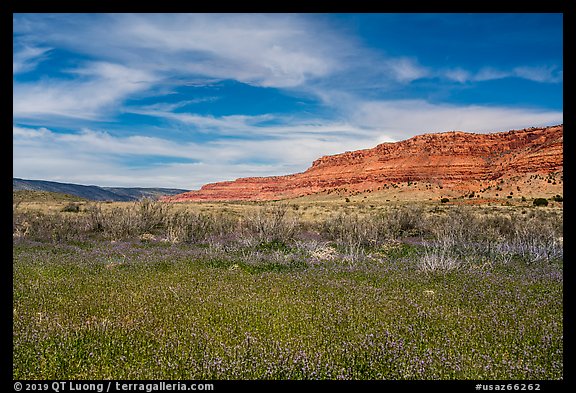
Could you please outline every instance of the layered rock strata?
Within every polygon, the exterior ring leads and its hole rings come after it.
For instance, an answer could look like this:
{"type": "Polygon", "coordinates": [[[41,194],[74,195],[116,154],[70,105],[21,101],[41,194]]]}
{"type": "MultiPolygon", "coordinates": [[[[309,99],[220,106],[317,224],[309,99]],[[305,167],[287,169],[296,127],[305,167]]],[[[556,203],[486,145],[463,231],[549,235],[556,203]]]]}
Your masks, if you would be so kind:
{"type": "Polygon", "coordinates": [[[228,201],[247,200],[256,201],[285,199],[338,189],[365,191],[378,189],[385,185],[417,181],[440,185],[448,189],[466,189],[470,184],[487,183],[506,177],[530,174],[544,174],[563,171],[563,125],[541,128],[533,128],[486,134],[471,133],[458,131],[419,135],[403,141],[392,143],[383,143],[373,148],[322,157],[314,161],[311,167],[304,172],[285,176],[251,177],[205,185],[201,189],[163,198],[164,201],[228,201]]]}

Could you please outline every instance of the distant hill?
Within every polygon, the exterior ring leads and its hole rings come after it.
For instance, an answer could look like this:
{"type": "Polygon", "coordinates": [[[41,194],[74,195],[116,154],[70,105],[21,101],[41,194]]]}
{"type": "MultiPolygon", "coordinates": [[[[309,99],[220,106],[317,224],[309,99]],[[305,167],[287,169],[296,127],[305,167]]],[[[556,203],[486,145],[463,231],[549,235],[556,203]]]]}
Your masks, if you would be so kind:
{"type": "Polygon", "coordinates": [[[94,201],[134,201],[145,197],[154,199],[158,199],[163,196],[167,196],[179,194],[188,191],[183,189],[155,188],[135,188],[113,187],[103,187],[92,185],[82,185],[39,180],[30,180],[17,178],[13,178],[13,191],[20,191],[24,190],[49,192],[66,194],[94,201]]]}
{"type": "Polygon", "coordinates": [[[72,195],[61,193],[45,191],[23,190],[13,191],[13,203],[24,202],[87,202],[87,199],[72,195]]]}

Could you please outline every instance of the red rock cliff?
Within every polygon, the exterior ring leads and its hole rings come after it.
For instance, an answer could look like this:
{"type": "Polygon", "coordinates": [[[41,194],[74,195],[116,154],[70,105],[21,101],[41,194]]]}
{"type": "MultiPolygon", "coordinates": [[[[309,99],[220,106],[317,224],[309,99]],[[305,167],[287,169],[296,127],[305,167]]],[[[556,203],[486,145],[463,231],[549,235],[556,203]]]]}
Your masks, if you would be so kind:
{"type": "Polygon", "coordinates": [[[471,182],[495,180],[502,177],[532,173],[544,174],[563,170],[563,125],[542,128],[534,128],[487,134],[477,134],[458,131],[420,135],[395,143],[383,143],[371,149],[361,150],[318,158],[306,172],[284,176],[242,178],[232,181],[207,184],[199,190],[164,198],[163,201],[193,201],[274,200],[296,197],[339,188],[360,191],[373,190],[385,184],[412,181],[439,183],[448,188],[457,188],[471,182]]]}

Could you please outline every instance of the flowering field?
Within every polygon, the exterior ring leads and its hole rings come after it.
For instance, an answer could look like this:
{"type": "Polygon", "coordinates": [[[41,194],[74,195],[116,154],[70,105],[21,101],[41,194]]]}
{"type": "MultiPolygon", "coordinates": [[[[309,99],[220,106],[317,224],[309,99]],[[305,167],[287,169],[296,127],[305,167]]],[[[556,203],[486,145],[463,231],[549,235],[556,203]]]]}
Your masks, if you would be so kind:
{"type": "MultiPolygon", "coordinates": [[[[61,213],[57,218],[15,212],[13,252],[13,379],[533,379],[563,379],[563,267],[561,211],[478,212],[478,208],[437,211],[409,207],[400,218],[398,211],[361,216],[341,211],[317,223],[300,223],[296,210],[264,208],[246,218],[171,215],[159,208],[162,216],[139,232],[125,233],[111,222],[113,216],[100,212],[61,213]]],[[[133,227],[156,206],[134,205],[133,227]]]]}

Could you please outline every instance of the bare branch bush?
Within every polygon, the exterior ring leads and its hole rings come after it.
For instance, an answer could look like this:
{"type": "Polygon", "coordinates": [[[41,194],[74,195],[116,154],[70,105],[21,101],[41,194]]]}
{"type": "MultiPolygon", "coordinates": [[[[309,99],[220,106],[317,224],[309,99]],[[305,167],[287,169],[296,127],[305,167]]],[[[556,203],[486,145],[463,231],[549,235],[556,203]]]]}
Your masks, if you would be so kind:
{"type": "Polygon", "coordinates": [[[516,220],[513,234],[509,242],[511,252],[520,256],[529,262],[546,261],[563,258],[563,251],[562,232],[558,231],[561,216],[553,219],[535,214],[523,220],[516,220]]]}
{"type": "Polygon", "coordinates": [[[214,225],[214,221],[212,217],[206,214],[185,211],[184,211],[165,216],[166,235],[168,240],[173,243],[183,242],[190,243],[200,242],[206,239],[212,231],[214,225]]]}
{"type": "Polygon", "coordinates": [[[418,265],[421,270],[425,272],[449,272],[460,268],[463,264],[461,259],[453,253],[452,249],[448,246],[449,242],[444,244],[426,247],[423,253],[420,254],[418,258],[418,265]]]}
{"type": "Polygon", "coordinates": [[[244,236],[249,241],[253,240],[259,243],[268,242],[278,242],[287,243],[293,241],[296,231],[299,226],[299,221],[297,217],[292,214],[288,204],[278,204],[274,205],[266,205],[259,208],[254,212],[251,212],[244,215],[241,224],[244,236]]]}
{"type": "Polygon", "coordinates": [[[411,236],[422,235],[426,230],[426,220],[424,208],[418,204],[411,204],[394,207],[380,214],[377,221],[379,237],[387,239],[397,239],[403,236],[411,236]]]}
{"type": "Polygon", "coordinates": [[[433,242],[442,248],[449,249],[456,255],[477,255],[491,258],[495,261],[507,263],[518,257],[528,262],[557,259],[563,259],[563,234],[562,215],[535,211],[529,213],[513,211],[506,213],[502,212],[492,213],[485,212],[481,213],[470,208],[459,207],[450,211],[447,215],[432,218],[429,223],[429,228],[433,238],[433,242]]]}
{"type": "Polygon", "coordinates": [[[448,207],[428,215],[422,205],[395,206],[383,211],[376,212],[338,210],[320,221],[304,224],[297,211],[287,204],[266,204],[241,215],[229,212],[201,213],[188,210],[174,212],[171,205],[146,199],[134,203],[106,208],[102,203],[92,203],[77,214],[64,212],[46,213],[22,210],[17,203],[13,203],[13,238],[18,239],[27,238],[42,241],[54,241],[97,237],[115,240],[137,238],[155,239],[161,236],[172,242],[222,244],[227,247],[264,246],[263,251],[293,252],[284,247],[290,243],[315,260],[326,260],[338,256],[354,263],[369,256],[373,249],[391,241],[400,241],[407,236],[420,236],[419,244],[424,246],[420,262],[423,270],[452,270],[459,266],[490,262],[508,263],[517,259],[529,262],[563,260],[563,211],[548,209],[497,209],[460,206],[448,207]]]}
{"type": "Polygon", "coordinates": [[[154,232],[154,231],[163,227],[165,217],[166,217],[169,211],[170,205],[165,203],[153,200],[149,198],[143,198],[135,203],[132,207],[128,209],[133,215],[134,224],[140,234],[154,232]]]}

